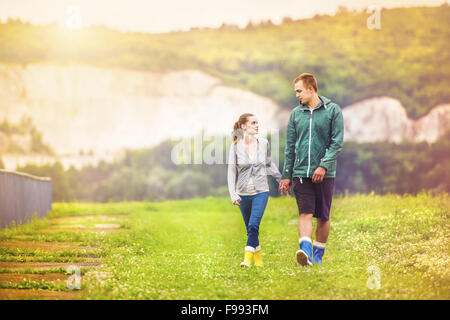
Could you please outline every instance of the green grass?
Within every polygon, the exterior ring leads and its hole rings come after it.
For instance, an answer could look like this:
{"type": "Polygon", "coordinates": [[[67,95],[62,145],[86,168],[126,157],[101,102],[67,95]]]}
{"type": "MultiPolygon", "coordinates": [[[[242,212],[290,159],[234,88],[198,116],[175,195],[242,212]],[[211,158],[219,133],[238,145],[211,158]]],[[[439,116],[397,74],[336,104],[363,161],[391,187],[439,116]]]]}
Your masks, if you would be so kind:
{"type": "MultiPolygon", "coordinates": [[[[28,224],[0,231],[0,239],[11,239],[26,233],[31,239],[38,238],[45,241],[55,241],[55,234],[41,234],[38,229],[50,226],[51,218],[67,216],[92,214],[113,215],[120,214],[127,228],[121,231],[101,235],[89,233],[60,232],[58,237],[67,241],[77,241],[87,245],[94,245],[101,249],[103,266],[86,271],[82,278],[83,298],[94,299],[450,299],[449,231],[450,199],[448,195],[434,196],[422,193],[416,196],[378,195],[356,195],[334,199],[331,214],[331,229],[322,266],[302,267],[297,264],[294,256],[298,246],[297,221],[298,216],[295,200],[291,198],[270,198],[260,229],[260,238],[265,266],[261,268],[240,269],[239,264],[243,258],[246,235],[240,211],[225,198],[210,198],[154,203],[140,202],[99,204],[55,203],[52,212],[46,219],[36,219],[28,224]],[[368,289],[367,282],[371,275],[367,269],[374,265],[380,269],[380,289],[368,289]]],[[[76,257],[67,254],[59,257],[76,257]]]]}
{"type": "MultiPolygon", "coordinates": [[[[57,268],[41,269],[26,268],[16,269],[0,268],[0,273],[4,273],[23,274],[47,274],[52,273],[69,274],[73,274],[67,272],[67,268],[61,267],[57,268]]],[[[88,268],[85,267],[81,267],[80,270],[80,275],[82,276],[88,273],[88,268]]]]}
{"type": "Polygon", "coordinates": [[[27,280],[25,279],[18,283],[4,284],[0,284],[0,289],[29,289],[42,290],[63,291],[70,291],[65,283],[54,283],[47,281],[41,281],[27,280]]]}
{"type": "Polygon", "coordinates": [[[0,261],[7,261],[1,259],[9,255],[16,256],[28,256],[31,258],[46,258],[50,259],[67,257],[68,258],[94,257],[100,257],[104,255],[100,250],[75,250],[65,249],[59,250],[55,252],[49,252],[45,251],[28,249],[10,248],[6,248],[0,247],[0,261]]]}

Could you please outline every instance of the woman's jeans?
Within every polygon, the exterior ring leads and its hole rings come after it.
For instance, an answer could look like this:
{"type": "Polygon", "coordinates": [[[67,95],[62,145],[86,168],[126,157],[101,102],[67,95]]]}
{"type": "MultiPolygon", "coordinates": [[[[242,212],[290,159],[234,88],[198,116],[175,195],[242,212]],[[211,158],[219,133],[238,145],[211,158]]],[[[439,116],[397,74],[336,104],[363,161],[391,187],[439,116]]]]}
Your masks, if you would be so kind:
{"type": "Polygon", "coordinates": [[[259,226],[267,204],[269,196],[269,192],[263,192],[255,195],[247,196],[240,196],[242,200],[239,207],[243,216],[247,232],[247,246],[255,248],[259,245],[259,241],[258,237],[259,233],[259,226]]]}

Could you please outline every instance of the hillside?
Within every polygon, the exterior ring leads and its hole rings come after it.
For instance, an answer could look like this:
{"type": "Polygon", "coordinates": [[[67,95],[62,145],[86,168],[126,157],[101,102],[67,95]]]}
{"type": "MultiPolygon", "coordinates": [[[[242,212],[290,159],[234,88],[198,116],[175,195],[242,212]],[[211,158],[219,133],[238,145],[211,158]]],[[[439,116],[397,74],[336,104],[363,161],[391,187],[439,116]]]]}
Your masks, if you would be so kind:
{"type": "Polygon", "coordinates": [[[450,101],[450,67],[449,63],[450,7],[446,4],[439,7],[423,7],[388,9],[381,11],[381,30],[370,30],[365,26],[369,14],[344,11],[333,16],[317,16],[311,19],[292,21],[288,19],[280,26],[269,23],[248,26],[244,31],[225,25],[220,29],[202,29],[164,34],[123,33],[102,27],[94,27],[78,31],[66,31],[53,26],[34,26],[13,20],[0,25],[0,61],[25,65],[33,63],[84,63],[107,68],[121,68],[164,73],[181,70],[199,70],[221,79],[225,85],[245,89],[273,100],[283,108],[290,108],[296,103],[291,84],[292,79],[301,72],[312,72],[317,76],[321,92],[345,106],[366,99],[379,96],[388,96],[400,101],[410,118],[415,119],[428,113],[433,107],[450,101]]]}
{"type": "Polygon", "coordinates": [[[269,99],[244,90],[223,86],[220,80],[197,71],[184,71],[168,73],[156,73],[119,69],[109,69],[79,65],[29,65],[25,69],[19,66],[0,64],[0,93],[3,98],[0,102],[0,117],[5,117],[12,122],[17,122],[25,115],[29,116],[43,132],[45,141],[48,141],[58,154],[77,154],[82,150],[91,150],[98,155],[104,155],[125,148],[143,148],[153,146],[168,138],[189,137],[199,134],[203,131],[210,134],[230,134],[234,123],[242,112],[252,112],[257,114],[263,128],[279,128],[287,115],[279,110],[279,106],[269,99]]]}
{"type": "MultiPolygon", "coordinates": [[[[242,112],[253,112],[259,119],[262,133],[279,131],[283,136],[290,110],[280,106],[272,100],[241,89],[225,86],[220,79],[198,71],[189,70],[165,73],[157,73],[119,69],[110,69],[79,65],[30,64],[26,68],[16,65],[0,63],[0,118],[6,119],[0,126],[0,151],[6,168],[11,169],[31,163],[38,164],[53,163],[58,159],[66,169],[73,165],[78,168],[89,164],[96,165],[102,160],[111,162],[123,155],[124,149],[135,149],[152,147],[167,139],[198,136],[201,132],[213,135],[229,135],[233,124],[242,112]],[[56,157],[52,156],[42,141],[50,145],[56,157]],[[31,122],[32,118],[37,130],[31,122]]],[[[368,142],[435,141],[450,127],[450,105],[436,106],[426,115],[416,120],[408,118],[405,109],[398,100],[388,97],[375,97],[360,101],[349,106],[342,106],[345,126],[344,141],[368,142]]]]}
{"type": "Polygon", "coordinates": [[[388,97],[376,97],[358,102],[343,108],[344,126],[344,141],[367,142],[374,142],[385,141],[398,143],[405,141],[422,142],[420,141],[434,142],[450,128],[450,104],[445,104],[437,106],[431,110],[428,114],[416,120],[408,118],[405,108],[401,105],[399,101],[388,97]]]}
{"type": "MultiPolygon", "coordinates": [[[[196,136],[202,132],[213,135],[229,135],[233,124],[243,112],[252,112],[258,116],[262,132],[284,131],[291,110],[282,107],[270,99],[248,91],[223,85],[221,80],[198,71],[189,70],[165,73],[157,73],[119,69],[110,69],[79,65],[29,64],[26,68],[16,65],[0,63],[0,116],[14,124],[20,122],[23,117],[30,117],[41,132],[42,139],[52,147],[65,168],[73,165],[78,168],[88,164],[97,164],[101,159],[110,161],[122,154],[123,149],[135,149],[152,147],[167,139],[196,136]]],[[[409,118],[399,101],[388,97],[374,97],[343,107],[345,127],[344,141],[371,142],[382,141],[399,142],[403,140],[419,142],[423,141],[434,142],[450,125],[450,105],[438,106],[425,116],[415,121],[409,118]]],[[[32,135],[24,136],[15,134],[8,138],[0,131],[0,152],[8,169],[28,163],[42,164],[56,160],[42,152],[39,156],[33,155],[42,143],[34,132],[34,147],[31,146],[32,135]]]]}
{"type": "Polygon", "coordinates": [[[0,154],[15,154],[21,156],[27,154],[36,154],[53,156],[54,152],[50,146],[43,142],[42,137],[42,133],[37,130],[33,123],[31,118],[24,115],[21,118],[20,123],[15,124],[9,122],[6,117],[0,124],[0,154]]]}

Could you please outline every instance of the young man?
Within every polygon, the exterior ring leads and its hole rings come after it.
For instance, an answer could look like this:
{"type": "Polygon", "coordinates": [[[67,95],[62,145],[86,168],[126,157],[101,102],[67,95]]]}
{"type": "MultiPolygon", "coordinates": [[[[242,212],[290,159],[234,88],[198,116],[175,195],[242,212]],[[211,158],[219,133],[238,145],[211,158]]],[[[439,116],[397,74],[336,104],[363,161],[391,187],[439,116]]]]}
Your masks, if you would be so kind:
{"type": "Polygon", "coordinates": [[[340,107],[329,99],[317,94],[317,82],[312,74],[303,73],[294,80],[295,93],[300,103],[292,112],[288,121],[285,154],[285,161],[279,188],[283,194],[290,194],[291,180],[299,211],[299,218],[298,227],[300,248],[296,253],[296,258],[299,264],[306,266],[316,263],[321,264],[330,227],[329,215],[334,188],[334,181],[336,174],[337,155],[342,150],[344,129],[342,112],[340,107]],[[314,216],[317,220],[314,243],[312,243],[312,220],[314,216]]]}

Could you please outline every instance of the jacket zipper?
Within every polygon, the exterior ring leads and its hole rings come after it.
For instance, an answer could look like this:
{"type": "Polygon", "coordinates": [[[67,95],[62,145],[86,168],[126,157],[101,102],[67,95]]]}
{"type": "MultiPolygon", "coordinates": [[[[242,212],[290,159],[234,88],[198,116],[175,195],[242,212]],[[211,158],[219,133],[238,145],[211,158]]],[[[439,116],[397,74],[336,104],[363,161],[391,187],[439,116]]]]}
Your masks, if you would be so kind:
{"type": "MultiPolygon", "coordinates": [[[[310,158],[311,140],[312,122],[312,117],[313,111],[316,109],[312,109],[311,111],[310,109],[310,116],[309,133],[309,137],[308,154],[308,163],[307,176],[309,179],[310,162],[310,158]]],[[[321,100],[323,103],[325,110],[327,107],[325,102],[321,100]]]]}
{"type": "Polygon", "coordinates": [[[309,179],[310,162],[310,157],[311,139],[312,121],[312,116],[313,110],[310,110],[310,116],[309,133],[309,137],[308,154],[308,163],[307,176],[309,179]]]}

